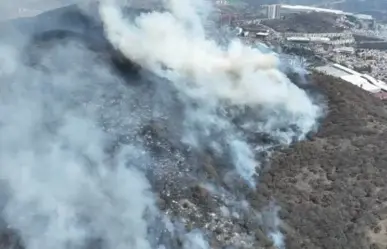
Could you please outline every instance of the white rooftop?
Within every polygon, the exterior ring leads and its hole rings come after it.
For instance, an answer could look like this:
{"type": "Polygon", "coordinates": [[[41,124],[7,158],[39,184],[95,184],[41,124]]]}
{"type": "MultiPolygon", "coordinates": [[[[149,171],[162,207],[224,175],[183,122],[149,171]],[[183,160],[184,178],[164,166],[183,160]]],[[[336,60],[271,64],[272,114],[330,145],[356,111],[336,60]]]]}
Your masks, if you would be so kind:
{"type": "Polygon", "coordinates": [[[328,64],[323,66],[318,67],[314,68],[318,71],[335,77],[339,78],[346,75],[350,75],[350,74],[342,70],[336,68],[331,65],[328,64]]]}
{"type": "Polygon", "coordinates": [[[377,79],[377,84],[376,85],[380,87],[382,89],[386,91],[387,91],[387,85],[384,81],[378,80],[377,79]]]}
{"type": "Polygon", "coordinates": [[[313,7],[309,6],[299,5],[281,5],[281,8],[289,9],[300,10],[309,11],[324,12],[336,14],[346,14],[346,12],[339,10],[328,9],[322,8],[313,7]]]}
{"type": "Polygon", "coordinates": [[[371,15],[361,14],[355,14],[354,16],[360,19],[367,20],[373,20],[373,17],[371,15]]]}
{"type": "Polygon", "coordinates": [[[290,37],[285,38],[289,41],[310,41],[310,38],[306,37],[298,36],[300,37],[294,36],[290,37]]]}
{"type": "Polygon", "coordinates": [[[357,86],[369,92],[373,93],[380,92],[383,88],[383,90],[387,90],[387,84],[382,81],[376,79],[369,75],[359,73],[353,70],[338,64],[329,64],[315,68],[316,70],[341,79],[347,82],[357,86]]]}
{"type": "Polygon", "coordinates": [[[365,90],[372,93],[380,92],[381,90],[381,88],[370,83],[365,79],[361,77],[358,75],[347,75],[340,77],[340,78],[365,90]]]}

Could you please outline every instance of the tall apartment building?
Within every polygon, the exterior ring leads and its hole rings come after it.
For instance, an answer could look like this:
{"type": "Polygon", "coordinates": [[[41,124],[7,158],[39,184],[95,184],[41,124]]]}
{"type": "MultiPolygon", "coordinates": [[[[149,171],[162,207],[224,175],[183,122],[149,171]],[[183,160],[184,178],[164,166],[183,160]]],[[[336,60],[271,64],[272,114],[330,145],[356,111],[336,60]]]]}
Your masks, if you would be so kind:
{"type": "Polygon", "coordinates": [[[277,4],[272,4],[274,5],[268,5],[267,8],[267,18],[270,19],[276,19],[280,17],[280,13],[281,5],[277,4]]]}

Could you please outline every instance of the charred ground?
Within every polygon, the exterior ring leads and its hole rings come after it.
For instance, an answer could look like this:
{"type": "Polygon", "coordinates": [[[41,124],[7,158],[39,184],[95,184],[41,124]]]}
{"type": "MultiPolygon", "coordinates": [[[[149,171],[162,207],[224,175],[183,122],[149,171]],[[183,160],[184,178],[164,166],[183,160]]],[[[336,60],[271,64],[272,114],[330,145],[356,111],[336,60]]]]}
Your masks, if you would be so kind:
{"type": "MultiPolygon", "coordinates": [[[[152,186],[159,197],[158,203],[161,210],[177,220],[184,219],[184,229],[205,228],[212,248],[222,248],[229,245],[241,245],[237,248],[244,248],[253,239],[255,248],[272,248],[272,242],[266,235],[267,225],[252,219],[258,211],[264,212],[274,198],[281,207],[280,215],[284,222],[282,229],[286,235],[288,248],[385,248],[383,237],[386,213],[387,189],[383,176],[387,170],[384,164],[387,158],[384,153],[385,143],[387,136],[387,113],[384,103],[369,95],[360,89],[333,78],[315,73],[309,77],[308,91],[312,94],[322,95],[326,98],[328,113],[317,134],[310,136],[308,141],[296,143],[289,148],[275,152],[270,159],[265,170],[261,174],[256,192],[252,191],[239,179],[225,170],[230,166],[227,159],[218,157],[212,152],[205,149],[198,151],[192,150],[179,143],[177,133],[181,132],[181,127],[174,121],[155,119],[144,125],[138,135],[146,147],[160,163],[158,171],[149,172],[149,176],[152,180],[152,186]],[[236,211],[240,216],[234,217],[225,215],[218,212],[225,206],[236,211]],[[253,208],[244,208],[243,201],[245,196],[253,208]],[[209,183],[216,189],[212,190],[204,185],[209,183]],[[215,188],[220,186],[225,192],[215,188]]],[[[133,80],[133,75],[122,75],[129,87],[137,87],[140,97],[140,103],[155,104],[153,92],[157,92],[160,83],[167,89],[168,83],[155,82],[145,73],[146,77],[138,85],[139,79],[133,80]]],[[[13,235],[18,233],[3,224],[0,239],[0,248],[22,248],[22,243],[13,235]]],[[[110,47],[103,47],[102,59],[108,59],[118,71],[127,71],[125,66],[132,68],[131,64],[115,55],[110,47]]],[[[254,144],[271,144],[270,138],[261,133],[250,137],[249,141],[254,144]]],[[[181,243],[167,234],[162,234],[160,240],[172,240],[169,244],[176,248],[181,248],[181,243]]],[[[58,37],[54,33],[50,32],[34,40],[33,46],[47,40],[50,36],[58,37]]],[[[180,102],[178,100],[170,102],[175,114],[181,115],[180,102]]],[[[118,134],[117,142],[111,149],[114,154],[115,147],[125,143],[125,134],[118,134]]],[[[95,247],[102,246],[97,240],[86,246],[95,247]]],[[[83,41],[87,38],[70,33],[70,36],[83,41]]],[[[167,97],[175,96],[172,88],[167,97]]],[[[68,38],[66,32],[58,32],[68,38]]],[[[258,157],[265,158],[266,154],[258,157]]]]}
{"type": "MultiPolygon", "coordinates": [[[[309,76],[313,91],[317,91],[325,96],[328,107],[327,117],[323,121],[317,134],[311,136],[309,140],[297,143],[289,148],[275,152],[268,162],[267,167],[261,175],[256,193],[247,191],[241,185],[239,190],[234,189],[230,191],[241,191],[248,196],[248,202],[257,210],[261,210],[274,199],[281,207],[280,216],[283,221],[281,229],[287,236],[287,248],[373,248],[387,248],[385,235],[387,220],[387,187],[384,177],[387,172],[385,151],[387,135],[387,112],[385,103],[377,99],[360,89],[347,83],[325,75],[314,73],[309,76]]],[[[196,214],[214,212],[216,204],[208,191],[194,186],[191,193],[178,197],[185,203],[194,203],[193,210],[197,207],[196,214]]],[[[254,234],[261,248],[271,248],[270,240],[264,234],[265,229],[248,219],[248,213],[244,219],[230,220],[234,231],[254,234]]],[[[211,178],[219,179],[220,174],[216,159],[208,155],[202,158],[204,174],[211,178]]],[[[220,226],[213,229],[221,234],[230,228],[220,226]]],[[[220,179],[219,185],[227,186],[226,182],[220,179]]],[[[213,246],[220,242],[215,237],[213,246]]]]}

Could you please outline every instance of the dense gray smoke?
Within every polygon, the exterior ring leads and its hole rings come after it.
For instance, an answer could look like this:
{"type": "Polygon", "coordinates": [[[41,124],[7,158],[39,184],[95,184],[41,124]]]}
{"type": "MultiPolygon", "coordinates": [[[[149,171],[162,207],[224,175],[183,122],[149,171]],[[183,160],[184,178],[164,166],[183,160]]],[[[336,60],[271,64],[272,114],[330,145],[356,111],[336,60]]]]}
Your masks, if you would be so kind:
{"type": "MultiPolygon", "coordinates": [[[[279,69],[279,58],[244,45],[238,40],[233,41],[226,47],[221,47],[206,35],[205,23],[212,6],[206,1],[168,0],[165,4],[166,12],[153,12],[140,15],[132,20],[124,17],[124,9],[130,6],[114,1],[102,1],[99,10],[107,40],[122,54],[142,67],[143,80],[134,77],[124,80],[105,59],[105,55],[96,52],[76,41],[49,45],[39,56],[38,67],[27,64],[22,44],[27,44],[31,38],[20,35],[13,44],[0,42],[0,172],[2,188],[2,217],[7,226],[18,233],[26,249],[67,249],[100,248],[113,249],[130,248],[137,249],[170,248],[209,249],[205,229],[188,231],[180,227],[179,222],[170,223],[168,215],[161,214],[156,205],[158,187],[168,180],[180,188],[199,177],[187,169],[185,155],[194,155],[209,151],[216,158],[221,158],[224,169],[223,180],[232,186],[235,175],[254,190],[262,162],[257,155],[304,138],[307,134],[315,129],[322,110],[308,97],[305,91],[296,86],[279,69]],[[161,130],[155,123],[167,126],[167,141],[152,142],[148,137],[161,130]],[[177,233],[182,241],[180,248],[169,241],[177,233]],[[263,140],[262,135],[269,136],[268,143],[261,143],[251,140],[263,140]]],[[[278,228],[277,208],[273,205],[255,218],[268,225],[267,232],[278,248],[284,248],[284,239],[278,228]]],[[[220,187],[215,190],[230,199],[229,207],[222,209],[224,214],[237,216],[240,209],[247,208],[242,196],[238,196],[230,191],[220,187]]],[[[203,182],[209,186],[214,182],[203,182]]],[[[192,162],[193,167],[201,168],[192,162]]]]}
{"type": "MultiPolygon", "coordinates": [[[[266,150],[267,147],[252,148],[244,137],[236,131],[232,123],[218,111],[228,112],[224,109],[225,103],[238,108],[261,108],[256,117],[266,119],[265,123],[256,123],[257,120],[243,121],[241,126],[252,133],[267,132],[281,144],[289,144],[293,141],[303,139],[307,133],[315,128],[317,118],[321,115],[321,111],[302,89],[291,83],[289,79],[280,71],[278,58],[274,54],[263,53],[258,50],[244,45],[238,40],[231,41],[226,48],[221,47],[213,40],[208,38],[204,29],[205,17],[200,13],[208,13],[204,10],[208,5],[207,1],[169,0],[165,6],[169,12],[155,12],[141,15],[131,22],[122,17],[122,7],[128,7],[113,0],[106,0],[101,4],[100,11],[106,34],[111,43],[127,57],[154,72],[161,77],[168,79],[183,95],[196,102],[195,108],[187,107],[185,121],[187,125],[183,141],[196,148],[204,148],[210,140],[210,148],[220,154],[225,153],[229,154],[234,166],[241,177],[245,179],[251,187],[255,187],[255,176],[260,167],[260,162],[256,160],[254,150],[259,151],[266,150]],[[223,133],[221,141],[213,140],[214,134],[223,133]],[[295,130],[281,130],[281,126],[294,126],[295,130]]],[[[272,231],[270,235],[278,248],[284,248],[283,236],[277,231],[272,231]]]]}
{"type": "MultiPolygon", "coordinates": [[[[279,63],[278,58],[272,54],[263,53],[258,50],[244,45],[238,40],[233,40],[225,50],[217,45],[215,41],[207,38],[204,31],[201,15],[201,8],[206,5],[207,1],[174,0],[166,1],[170,12],[155,12],[137,17],[134,21],[130,22],[123,17],[121,6],[117,1],[109,0],[102,3],[100,7],[100,12],[108,39],[127,57],[159,75],[168,79],[180,91],[198,102],[200,107],[188,113],[189,124],[197,123],[208,131],[212,128],[226,131],[227,135],[226,141],[229,145],[237,171],[253,186],[253,178],[258,164],[254,159],[254,154],[248,144],[239,138],[232,130],[230,122],[215,112],[225,102],[238,107],[253,107],[263,106],[265,110],[258,114],[262,116],[267,112],[267,122],[263,125],[249,123],[243,124],[256,131],[266,130],[274,134],[281,123],[295,125],[298,129],[297,139],[301,139],[315,127],[317,118],[321,115],[319,108],[312,102],[304,91],[295,85],[278,69],[279,63]]],[[[283,132],[279,135],[283,143],[290,143],[295,134],[283,132]]],[[[197,145],[197,134],[192,134],[192,126],[188,130],[191,144],[197,145]]]]}
{"type": "Polygon", "coordinates": [[[119,129],[125,129],[124,125],[130,126],[132,131],[136,129],[135,121],[143,116],[133,108],[122,114],[123,109],[132,106],[133,92],[122,86],[105,65],[98,63],[98,58],[76,43],[58,47],[51,52],[45,63],[50,69],[52,73],[45,73],[25,66],[17,59],[19,54],[10,47],[1,47],[8,51],[5,63],[2,68],[0,146],[0,174],[7,187],[4,215],[10,226],[18,230],[27,248],[83,248],[88,240],[102,238],[108,248],[150,248],[147,237],[147,227],[144,216],[144,212],[154,213],[154,200],[147,180],[141,170],[150,161],[142,147],[134,143],[121,147],[119,153],[112,159],[106,150],[119,129]],[[109,132],[99,125],[100,117],[113,119],[109,132]],[[118,103],[111,103],[115,98],[118,103]],[[89,61],[95,61],[91,66],[89,61]],[[55,70],[56,65],[60,71],[55,70]]]}

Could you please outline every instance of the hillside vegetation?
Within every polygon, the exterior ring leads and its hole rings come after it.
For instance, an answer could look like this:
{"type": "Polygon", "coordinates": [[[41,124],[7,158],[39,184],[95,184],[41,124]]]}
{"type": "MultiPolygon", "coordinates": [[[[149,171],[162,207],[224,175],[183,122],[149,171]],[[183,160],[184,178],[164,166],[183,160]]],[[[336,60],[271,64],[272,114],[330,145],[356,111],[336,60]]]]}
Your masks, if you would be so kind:
{"type": "Polygon", "coordinates": [[[291,14],[286,16],[282,19],[265,20],[261,22],[279,32],[286,32],[309,33],[327,33],[342,32],[343,28],[337,26],[336,21],[337,16],[320,13],[302,13],[298,14],[291,14]]]}
{"type": "Polygon", "coordinates": [[[387,173],[387,154],[385,153],[387,145],[387,114],[384,103],[356,87],[327,76],[316,74],[310,78],[326,97],[329,109],[328,115],[321,125],[320,131],[311,140],[298,143],[292,147],[276,153],[271,161],[270,168],[262,177],[260,188],[261,198],[274,195],[282,208],[281,217],[285,222],[283,229],[287,235],[288,249],[311,248],[386,248],[387,202],[387,184],[384,177],[387,173]]]}

